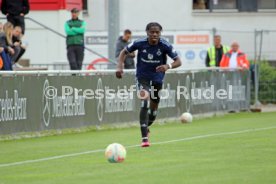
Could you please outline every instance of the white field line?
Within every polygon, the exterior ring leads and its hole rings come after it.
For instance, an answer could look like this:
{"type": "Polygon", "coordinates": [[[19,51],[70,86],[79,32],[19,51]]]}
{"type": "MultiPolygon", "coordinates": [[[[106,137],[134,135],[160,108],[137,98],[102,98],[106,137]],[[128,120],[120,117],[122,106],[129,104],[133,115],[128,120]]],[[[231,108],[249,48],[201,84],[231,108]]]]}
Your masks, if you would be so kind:
{"type": "MultiPolygon", "coordinates": [[[[256,128],[252,129],[248,129],[239,131],[227,132],[217,133],[202,135],[190,137],[188,137],[180,139],[166,141],[156,142],[152,143],[152,145],[159,145],[173,143],[179,142],[206,138],[219,136],[230,135],[247,133],[251,132],[262,131],[273,129],[276,129],[276,125],[272,127],[256,128]]],[[[41,158],[42,159],[27,160],[23,161],[0,164],[0,168],[14,166],[27,164],[40,162],[59,159],[70,157],[73,157],[83,155],[95,153],[103,152],[106,150],[104,149],[98,149],[96,150],[92,150],[83,152],[68,154],[56,156],[41,158]]],[[[126,148],[133,148],[141,146],[139,145],[129,145],[131,146],[126,146],[126,148]]]]}

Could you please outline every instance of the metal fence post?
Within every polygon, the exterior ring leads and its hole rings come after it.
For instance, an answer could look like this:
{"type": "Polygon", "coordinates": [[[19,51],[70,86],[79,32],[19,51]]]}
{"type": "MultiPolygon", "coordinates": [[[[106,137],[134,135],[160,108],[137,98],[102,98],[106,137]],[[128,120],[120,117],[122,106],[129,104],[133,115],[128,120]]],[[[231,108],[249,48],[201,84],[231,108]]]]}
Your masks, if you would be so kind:
{"type": "Polygon", "coordinates": [[[108,0],[108,58],[112,60],[115,60],[115,46],[117,39],[118,35],[119,37],[120,25],[119,9],[120,4],[119,0],[108,0]]]}
{"type": "Polygon", "coordinates": [[[254,108],[258,108],[262,105],[261,104],[258,97],[259,85],[259,67],[258,65],[261,59],[262,48],[263,36],[263,30],[259,31],[255,30],[254,51],[254,69],[254,87],[255,97],[254,104],[254,108]],[[260,39],[259,50],[259,54],[257,57],[257,38],[260,33],[260,39]]]}

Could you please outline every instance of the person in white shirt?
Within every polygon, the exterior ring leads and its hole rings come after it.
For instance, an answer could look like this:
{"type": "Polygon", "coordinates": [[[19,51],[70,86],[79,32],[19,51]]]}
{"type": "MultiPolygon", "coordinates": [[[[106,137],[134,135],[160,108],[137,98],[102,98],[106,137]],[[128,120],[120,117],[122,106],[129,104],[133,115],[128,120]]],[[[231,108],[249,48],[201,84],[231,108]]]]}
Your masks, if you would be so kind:
{"type": "Polygon", "coordinates": [[[231,45],[231,50],[224,55],[220,63],[220,67],[237,68],[242,68],[249,69],[249,61],[247,59],[246,54],[242,52],[239,50],[239,46],[238,42],[234,41],[231,45]]]}

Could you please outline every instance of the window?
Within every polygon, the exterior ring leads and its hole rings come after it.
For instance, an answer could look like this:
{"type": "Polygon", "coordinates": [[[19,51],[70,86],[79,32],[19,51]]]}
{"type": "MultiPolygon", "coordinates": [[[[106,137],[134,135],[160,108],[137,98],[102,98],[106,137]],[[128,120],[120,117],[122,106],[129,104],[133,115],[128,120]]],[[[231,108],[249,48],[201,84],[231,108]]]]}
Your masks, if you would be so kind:
{"type": "Polygon", "coordinates": [[[216,11],[217,10],[221,11],[226,10],[230,10],[235,9],[239,11],[240,12],[257,12],[259,8],[260,9],[276,9],[276,0],[193,0],[193,9],[196,10],[206,10],[210,12],[216,11]]]}
{"type": "Polygon", "coordinates": [[[238,7],[240,8],[238,8],[240,12],[257,12],[258,9],[257,4],[257,0],[238,0],[238,7]]]}
{"type": "Polygon", "coordinates": [[[212,2],[211,1],[213,9],[237,9],[237,7],[236,0],[211,0],[212,2]]]}
{"type": "Polygon", "coordinates": [[[193,9],[196,10],[198,9],[199,10],[209,9],[209,0],[193,0],[193,9]]]}
{"type": "Polygon", "coordinates": [[[258,8],[261,9],[276,9],[276,0],[258,0],[258,8]]]}
{"type": "Polygon", "coordinates": [[[193,9],[196,10],[204,10],[209,9],[207,10],[218,9],[237,9],[237,3],[236,5],[237,0],[193,0],[193,9]]]}
{"type": "Polygon", "coordinates": [[[88,10],[88,0],[82,0],[83,6],[83,10],[86,11],[88,10]]]}

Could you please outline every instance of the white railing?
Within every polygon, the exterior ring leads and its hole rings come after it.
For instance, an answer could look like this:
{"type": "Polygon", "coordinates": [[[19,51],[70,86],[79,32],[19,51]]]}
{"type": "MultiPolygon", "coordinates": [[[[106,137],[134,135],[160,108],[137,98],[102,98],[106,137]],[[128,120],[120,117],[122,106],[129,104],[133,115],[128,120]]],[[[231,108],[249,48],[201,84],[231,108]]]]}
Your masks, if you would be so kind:
{"type": "MultiPolygon", "coordinates": [[[[80,75],[84,74],[91,75],[107,74],[111,74],[114,73],[115,75],[116,70],[112,69],[107,69],[103,70],[45,70],[25,71],[20,71],[22,70],[16,71],[0,71],[0,76],[7,75],[46,75],[50,74],[59,75],[73,74],[80,75]]],[[[176,69],[168,70],[167,73],[182,73],[189,72],[208,71],[232,71],[241,70],[240,68],[236,69],[223,68],[217,67],[207,67],[209,68],[203,67],[205,68],[194,68],[180,69],[176,69]]],[[[123,73],[134,73],[137,71],[134,69],[128,69],[123,71],[125,72],[123,73]]]]}

